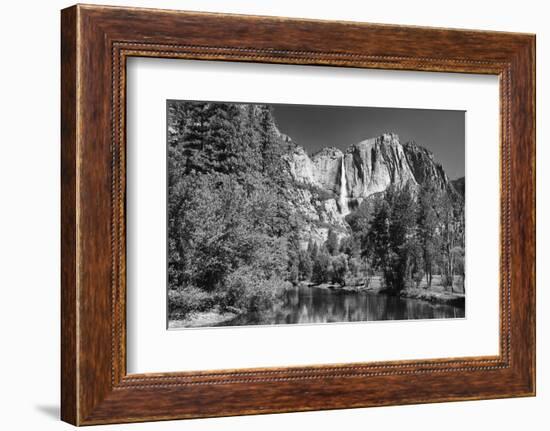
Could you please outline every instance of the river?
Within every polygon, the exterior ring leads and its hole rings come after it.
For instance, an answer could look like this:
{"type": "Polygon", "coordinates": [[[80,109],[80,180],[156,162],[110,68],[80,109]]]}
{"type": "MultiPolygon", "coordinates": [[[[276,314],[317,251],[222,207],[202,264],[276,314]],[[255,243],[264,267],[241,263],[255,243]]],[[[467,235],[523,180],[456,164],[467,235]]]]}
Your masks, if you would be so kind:
{"type": "Polygon", "coordinates": [[[422,300],[398,297],[368,292],[356,292],[318,287],[297,286],[286,291],[283,302],[274,306],[272,310],[261,313],[246,313],[219,324],[221,326],[284,324],[302,324],[369,321],[419,319],[463,318],[465,314],[464,308],[441,304],[432,304],[422,300]]]}

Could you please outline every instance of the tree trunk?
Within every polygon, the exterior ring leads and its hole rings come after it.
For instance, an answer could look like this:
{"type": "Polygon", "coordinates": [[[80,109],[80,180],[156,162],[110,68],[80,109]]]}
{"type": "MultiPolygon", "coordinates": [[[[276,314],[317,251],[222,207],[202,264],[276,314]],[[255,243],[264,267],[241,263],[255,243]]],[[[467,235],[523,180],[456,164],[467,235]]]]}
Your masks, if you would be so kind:
{"type": "Polygon", "coordinates": [[[450,273],[450,288],[452,294],[454,291],[453,287],[454,279],[454,257],[453,253],[450,253],[450,269],[449,267],[450,273]]]}

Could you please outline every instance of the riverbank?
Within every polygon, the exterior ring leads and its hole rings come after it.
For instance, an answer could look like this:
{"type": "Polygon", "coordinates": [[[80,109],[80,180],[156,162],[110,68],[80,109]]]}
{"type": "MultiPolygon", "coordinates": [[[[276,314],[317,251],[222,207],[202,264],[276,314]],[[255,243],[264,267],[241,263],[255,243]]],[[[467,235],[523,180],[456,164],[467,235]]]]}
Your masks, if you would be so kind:
{"type": "Polygon", "coordinates": [[[378,279],[366,284],[360,283],[343,285],[326,283],[316,285],[312,283],[301,283],[286,291],[284,301],[274,304],[271,309],[258,312],[249,312],[235,308],[221,310],[217,305],[209,311],[191,313],[184,319],[169,320],[169,329],[227,326],[302,323],[329,323],[351,321],[390,320],[463,317],[465,302],[465,293],[451,292],[439,285],[426,289],[425,287],[405,289],[396,296],[384,291],[378,279]]]}
{"type": "Polygon", "coordinates": [[[451,292],[443,289],[443,287],[435,287],[430,289],[418,288],[408,288],[400,292],[400,297],[423,300],[432,303],[445,304],[465,308],[465,294],[461,293],[451,292]]]}
{"type": "Polygon", "coordinates": [[[380,287],[366,286],[362,285],[343,285],[327,283],[317,284],[310,284],[306,285],[309,287],[324,288],[329,289],[335,292],[347,292],[354,293],[363,292],[376,293],[380,293],[380,287]]]}
{"type": "Polygon", "coordinates": [[[212,309],[204,312],[195,312],[184,319],[176,320],[170,320],[168,325],[169,329],[187,328],[194,327],[202,327],[217,326],[223,323],[231,320],[237,317],[242,312],[236,309],[232,311],[221,311],[216,307],[212,309]]]}
{"type": "MultiPolygon", "coordinates": [[[[418,288],[407,288],[399,293],[400,297],[420,300],[435,304],[440,304],[461,307],[465,307],[465,293],[451,292],[447,290],[442,286],[433,286],[429,288],[422,287],[418,288]]],[[[338,284],[324,283],[316,285],[312,283],[307,283],[306,286],[311,287],[324,288],[329,289],[335,292],[365,292],[377,294],[388,294],[384,290],[379,280],[374,279],[369,285],[359,284],[350,284],[342,286],[338,284]]]]}
{"type": "Polygon", "coordinates": [[[348,279],[347,284],[343,285],[332,283],[325,283],[317,284],[310,282],[302,282],[301,284],[308,287],[314,287],[330,289],[336,292],[358,292],[381,293],[382,288],[382,284],[379,277],[373,277],[368,284],[365,284],[364,279],[352,279],[350,282],[348,279]]]}

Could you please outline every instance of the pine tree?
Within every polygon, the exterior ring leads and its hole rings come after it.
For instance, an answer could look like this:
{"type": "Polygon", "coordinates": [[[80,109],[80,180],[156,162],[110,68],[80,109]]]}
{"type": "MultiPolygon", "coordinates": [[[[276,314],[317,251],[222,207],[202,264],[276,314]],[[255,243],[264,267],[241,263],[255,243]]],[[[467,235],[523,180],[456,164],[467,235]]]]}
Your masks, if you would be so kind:
{"type": "Polygon", "coordinates": [[[411,277],[413,261],[412,252],[414,246],[416,221],[415,223],[416,204],[409,188],[398,189],[391,187],[386,190],[383,198],[376,200],[373,217],[368,234],[364,237],[363,248],[363,257],[372,259],[373,266],[382,271],[386,287],[395,294],[405,288],[407,282],[411,277]]]}
{"type": "Polygon", "coordinates": [[[281,144],[281,140],[277,135],[275,122],[270,107],[265,105],[261,105],[257,107],[258,111],[258,130],[259,134],[260,150],[262,157],[262,168],[264,173],[278,184],[283,185],[285,180],[282,156],[285,149],[281,144]]]}
{"type": "Polygon", "coordinates": [[[334,256],[338,253],[339,249],[339,241],[337,233],[332,229],[329,229],[326,242],[325,245],[329,253],[334,256]]]}
{"type": "Polygon", "coordinates": [[[417,232],[419,244],[422,250],[422,257],[424,268],[424,272],[426,276],[427,288],[431,287],[433,275],[433,267],[437,257],[439,245],[438,224],[438,219],[436,211],[434,207],[437,201],[438,192],[427,184],[420,189],[418,199],[417,232]]]}
{"type": "Polygon", "coordinates": [[[345,278],[348,271],[348,263],[345,255],[341,254],[342,255],[335,256],[332,260],[332,282],[337,283],[341,285],[345,285],[345,278]]]}
{"type": "Polygon", "coordinates": [[[302,281],[311,279],[312,274],[312,269],[313,265],[309,253],[305,250],[300,250],[299,255],[299,276],[302,281]]]}
{"type": "Polygon", "coordinates": [[[185,158],[185,168],[186,172],[195,172],[193,171],[203,172],[207,171],[205,149],[207,145],[205,138],[208,132],[210,118],[209,111],[209,107],[208,103],[194,102],[187,106],[186,114],[188,117],[188,122],[187,126],[183,131],[178,143],[178,153],[185,158]]]}
{"type": "Polygon", "coordinates": [[[317,256],[319,250],[318,249],[317,243],[311,239],[309,240],[307,251],[308,253],[312,262],[313,262],[316,260],[317,256]]]}
{"type": "Polygon", "coordinates": [[[464,254],[464,204],[462,200],[454,200],[452,196],[448,193],[443,193],[438,200],[438,209],[440,236],[440,249],[442,264],[443,275],[442,280],[444,286],[449,287],[452,293],[457,258],[464,254]]]}
{"type": "Polygon", "coordinates": [[[330,281],[331,268],[330,265],[330,256],[327,251],[323,247],[317,254],[315,261],[313,262],[312,275],[312,281],[317,284],[325,283],[330,281]]]}

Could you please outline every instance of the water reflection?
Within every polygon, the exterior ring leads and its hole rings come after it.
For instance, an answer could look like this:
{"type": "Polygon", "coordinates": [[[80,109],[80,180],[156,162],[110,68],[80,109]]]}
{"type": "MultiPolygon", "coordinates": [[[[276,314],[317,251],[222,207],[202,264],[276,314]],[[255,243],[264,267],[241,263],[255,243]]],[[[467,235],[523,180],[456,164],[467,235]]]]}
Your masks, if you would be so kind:
{"type": "Polygon", "coordinates": [[[283,303],[276,306],[270,311],[263,313],[250,313],[239,316],[232,320],[224,322],[224,326],[272,324],[303,324],[364,321],[424,319],[463,318],[465,314],[464,308],[439,304],[435,305],[424,301],[413,299],[396,297],[365,292],[349,292],[333,289],[314,287],[298,286],[286,291],[283,303]]]}

